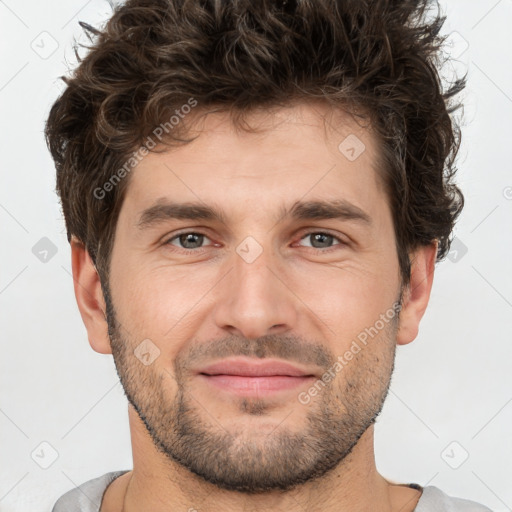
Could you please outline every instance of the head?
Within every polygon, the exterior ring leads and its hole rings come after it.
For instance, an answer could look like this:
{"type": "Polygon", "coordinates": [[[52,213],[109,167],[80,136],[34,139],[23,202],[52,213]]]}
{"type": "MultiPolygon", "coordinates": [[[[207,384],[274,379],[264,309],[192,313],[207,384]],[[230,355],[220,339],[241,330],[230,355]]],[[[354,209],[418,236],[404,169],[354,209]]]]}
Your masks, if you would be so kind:
{"type": "Polygon", "coordinates": [[[459,133],[451,118],[452,98],[464,85],[460,80],[444,91],[438,75],[441,18],[429,12],[430,1],[216,1],[134,0],[119,6],[101,32],[86,25],[94,43],[71,77],[65,78],[67,88],[51,109],[45,132],[57,169],[57,183],[73,253],[75,291],[92,347],[99,352],[112,353],[127,396],[162,456],[221,488],[253,493],[292,487],[321,476],[344,461],[379,414],[389,388],[396,345],[413,341],[428,302],[435,263],[447,254],[453,225],[463,206],[463,195],[453,182],[459,133]],[[305,376],[300,383],[280,392],[231,393],[204,372],[208,365],[233,356],[252,360],[277,359],[295,364],[305,376]]]}

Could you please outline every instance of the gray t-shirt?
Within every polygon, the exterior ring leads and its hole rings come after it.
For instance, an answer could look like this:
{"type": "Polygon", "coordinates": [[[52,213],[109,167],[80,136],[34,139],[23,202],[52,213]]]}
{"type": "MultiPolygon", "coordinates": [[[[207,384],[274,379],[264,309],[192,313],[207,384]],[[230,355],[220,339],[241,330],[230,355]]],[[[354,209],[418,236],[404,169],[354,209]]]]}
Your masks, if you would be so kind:
{"type": "MultiPolygon", "coordinates": [[[[88,481],[77,488],[70,490],[58,499],[51,512],[99,512],[102,499],[105,491],[109,484],[115,479],[128,471],[111,472],[92,480],[88,481]]],[[[475,502],[463,499],[451,497],[446,494],[435,486],[427,486],[422,488],[417,484],[409,484],[409,486],[423,491],[414,512],[493,512],[488,508],[475,502]]]]}

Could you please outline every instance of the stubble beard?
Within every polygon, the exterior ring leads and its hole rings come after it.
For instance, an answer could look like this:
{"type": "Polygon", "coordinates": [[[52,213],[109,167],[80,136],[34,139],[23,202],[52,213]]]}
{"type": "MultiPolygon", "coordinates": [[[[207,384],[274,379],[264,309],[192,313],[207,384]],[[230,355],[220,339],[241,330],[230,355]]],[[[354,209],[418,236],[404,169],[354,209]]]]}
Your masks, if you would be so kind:
{"type": "MultiPolygon", "coordinates": [[[[236,404],[239,413],[253,418],[254,422],[243,421],[245,425],[255,426],[244,431],[230,429],[229,420],[223,425],[213,421],[208,413],[208,404],[201,403],[201,397],[194,396],[188,391],[187,356],[177,357],[174,363],[174,376],[167,370],[157,370],[157,366],[144,366],[134,355],[133,351],[137,343],[121,335],[121,330],[108,289],[104,288],[104,292],[112,351],[117,371],[129,402],[140,417],[158,450],[174,463],[222,489],[249,494],[258,494],[276,490],[289,491],[305,483],[322,477],[343,463],[366,430],[375,422],[382,409],[389,387],[394,367],[398,318],[387,325],[373,344],[384,344],[379,350],[377,345],[364,347],[341,372],[334,381],[320,390],[315,400],[295,408],[291,414],[283,411],[277,414],[267,399],[239,398],[236,404]],[[258,427],[262,419],[277,417],[276,426],[270,433],[262,434],[258,427]],[[169,396],[167,378],[176,380],[177,390],[174,396],[169,396]],[[300,431],[289,426],[297,423],[305,425],[300,431]]],[[[288,336],[268,336],[257,340],[230,338],[215,343],[229,348],[231,355],[246,355],[258,357],[280,356],[284,359],[294,351],[294,344],[288,336]]],[[[309,342],[304,348],[312,359],[325,366],[328,361],[334,362],[334,355],[309,342]]]]}

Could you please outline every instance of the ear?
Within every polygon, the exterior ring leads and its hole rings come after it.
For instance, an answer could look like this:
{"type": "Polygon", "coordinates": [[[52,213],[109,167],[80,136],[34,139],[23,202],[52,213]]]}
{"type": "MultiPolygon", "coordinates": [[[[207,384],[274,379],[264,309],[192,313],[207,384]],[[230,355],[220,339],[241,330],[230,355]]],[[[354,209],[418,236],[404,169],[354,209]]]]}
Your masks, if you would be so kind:
{"type": "Polygon", "coordinates": [[[411,254],[411,277],[409,285],[405,288],[402,305],[399,318],[399,327],[397,335],[397,344],[402,345],[410,343],[417,337],[420,323],[428,304],[433,282],[435,263],[437,254],[438,240],[427,246],[421,246],[411,254]]]}
{"type": "Polygon", "coordinates": [[[80,313],[88,334],[88,339],[91,346],[95,351],[104,354],[111,354],[110,340],[108,334],[108,326],[105,313],[106,309],[99,276],[94,264],[84,244],[73,237],[71,241],[72,265],[72,270],[74,285],[74,291],[80,313]]]}

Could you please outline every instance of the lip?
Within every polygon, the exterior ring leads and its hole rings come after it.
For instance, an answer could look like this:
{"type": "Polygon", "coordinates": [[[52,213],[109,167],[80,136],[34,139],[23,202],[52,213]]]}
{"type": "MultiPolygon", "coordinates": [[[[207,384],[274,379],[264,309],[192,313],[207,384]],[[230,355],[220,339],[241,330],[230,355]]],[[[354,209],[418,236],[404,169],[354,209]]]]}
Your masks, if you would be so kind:
{"type": "Polygon", "coordinates": [[[200,370],[198,376],[217,389],[241,396],[248,397],[256,397],[260,398],[282,392],[293,390],[315,379],[315,375],[311,372],[288,363],[276,360],[257,360],[245,358],[232,358],[208,366],[200,370]]]}
{"type": "Polygon", "coordinates": [[[293,377],[311,377],[315,375],[306,369],[302,369],[289,363],[273,359],[257,360],[245,358],[231,358],[208,366],[197,372],[208,376],[225,375],[247,377],[270,377],[274,376],[293,377]]]}

